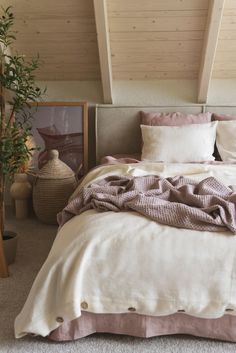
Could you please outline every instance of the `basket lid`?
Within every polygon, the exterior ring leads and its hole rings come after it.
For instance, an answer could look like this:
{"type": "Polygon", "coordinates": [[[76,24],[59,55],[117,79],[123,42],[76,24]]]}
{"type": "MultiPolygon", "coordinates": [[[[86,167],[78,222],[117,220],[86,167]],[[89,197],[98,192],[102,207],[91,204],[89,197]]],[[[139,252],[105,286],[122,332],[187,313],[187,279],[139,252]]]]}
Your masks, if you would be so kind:
{"type": "Polygon", "coordinates": [[[51,150],[48,152],[49,160],[42,168],[41,168],[37,174],[38,178],[49,179],[61,179],[73,177],[75,176],[75,174],[71,168],[59,159],[59,152],[56,150],[51,150]]]}

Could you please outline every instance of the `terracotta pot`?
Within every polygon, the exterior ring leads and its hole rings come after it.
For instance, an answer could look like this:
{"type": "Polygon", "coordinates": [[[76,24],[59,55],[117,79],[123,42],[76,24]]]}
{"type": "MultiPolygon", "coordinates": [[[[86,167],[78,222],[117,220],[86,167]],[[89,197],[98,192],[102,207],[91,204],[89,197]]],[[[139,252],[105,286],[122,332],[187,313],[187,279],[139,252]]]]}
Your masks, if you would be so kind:
{"type": "Polygon", "coordinates": [[[12,198],[15,200],[15,204],[16,218],[19,219],[23,219],[27,218],[28,214],[28,208],[29,210],[28,204],[32,191],[32,187],[28,180],[27,174],[23,173],[19,173],[14,175],[14,181],[10,189],[10,193],[12,198]]]}
{"type": "Polygon", "coordinates": [[[16,233],[12,231],[4,231],[3,240],[3,246],[7,264],[9,265],[12,264],[15,260],[16,253],[17,247],[18,237],[17,233],[16,233]]]}

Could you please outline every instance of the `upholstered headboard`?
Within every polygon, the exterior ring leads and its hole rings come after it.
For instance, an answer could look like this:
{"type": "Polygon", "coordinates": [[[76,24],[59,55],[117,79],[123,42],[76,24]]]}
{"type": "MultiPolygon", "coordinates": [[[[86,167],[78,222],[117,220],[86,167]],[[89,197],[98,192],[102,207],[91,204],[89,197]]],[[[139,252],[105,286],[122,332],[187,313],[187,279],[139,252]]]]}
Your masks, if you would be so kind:
{"type": "Polygon", "coordinates": [[[130,153],[128,154],[136,153],[141,151],[141,142],[140,119],[140,111],[174,112],[193,113],[197,114],[206,111],[219,113],[236,115],[236,106],[214,106],[198,104],[200,105],[160,106],[125,106],[103,105],[98,105],[96,108],[96,161],[99,162],[103,156],[124,153],[130,153]]]}

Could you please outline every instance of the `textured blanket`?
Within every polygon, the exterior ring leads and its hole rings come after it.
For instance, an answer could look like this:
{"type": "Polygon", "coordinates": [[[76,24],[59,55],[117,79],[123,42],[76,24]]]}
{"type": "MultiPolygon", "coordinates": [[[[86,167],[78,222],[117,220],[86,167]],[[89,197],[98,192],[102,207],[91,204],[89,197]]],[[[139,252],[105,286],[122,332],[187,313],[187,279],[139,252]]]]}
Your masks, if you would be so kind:
{"type": "Polygon", "coordinates": [[[163,178],[153,175],[138,177],[129,177],[109,176],[87,187],[81,189],[78,194],[58,216],[58,221],[61,226],[74,216],[90,209],[94,209],[98,211],[113,211],[115,212],[133,210],[159,223],[181,228],[183,228],[206,231],[221,231],[226,228],[236,234],[236,194],[232,187],[228,187],[223,184],[214,177],[208,177],[200,182],[181,176],[167,178],[163,178]]]}

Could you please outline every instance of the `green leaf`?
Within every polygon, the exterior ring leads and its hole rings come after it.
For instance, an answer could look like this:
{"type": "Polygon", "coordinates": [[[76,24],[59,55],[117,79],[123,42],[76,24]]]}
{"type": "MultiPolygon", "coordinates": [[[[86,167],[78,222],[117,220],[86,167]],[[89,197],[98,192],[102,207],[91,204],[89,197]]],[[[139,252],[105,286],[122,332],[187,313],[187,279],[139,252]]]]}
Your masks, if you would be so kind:
{"type": "MultiPolygon", "coordinates": [[[[0,164],[4,174],[12,176],[24,163],[30,159],[33,152],[40,148],[28,148],[27,143],[28,136],[31,136],[32,124],[32,120],[36,109],[31,110],[30,103],[40,100],[42,96],[46,92],[46,88],[40,89],[35,82],[35,72],[41,64],[39,55],[30,60],[26,60],[25,56],[17,53],[13,55],[8,55],[8,48],[16,39],[13,29],[14,22],[14,18],[11,5],[5,9],[2,7],[2,15],[0,18],[0,42],[3,48],[3,53],[0,54],[0,62],[4,66],[0,77],[0,83],[6,91],[11,92],[13,96],[9,101],[12,110],[17,116],[17,120],[13,122],[9,120],[4,126],[2,136],[0,136],[0,164]]],[[[0,124],[2,120],[0,113],[0,124]]],[[[0,104],[4,104],[1,99],[0,104]]]]}

